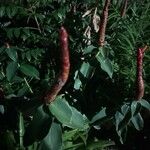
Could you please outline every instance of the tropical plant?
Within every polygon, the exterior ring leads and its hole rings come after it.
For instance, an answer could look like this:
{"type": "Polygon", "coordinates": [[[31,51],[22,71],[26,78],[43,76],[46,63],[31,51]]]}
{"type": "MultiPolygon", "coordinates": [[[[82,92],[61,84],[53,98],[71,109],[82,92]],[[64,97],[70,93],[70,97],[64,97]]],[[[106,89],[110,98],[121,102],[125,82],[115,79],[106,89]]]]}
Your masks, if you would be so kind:
{"type": "Polygon", "coordinates": [[[82,1],[76,0],[8,0],[6,1],[1,1],[0,10],[0,111],[0,149],[11,150],[16,149],[39,150],[81,150],[85,149],[90,150],[103,149],[135,149],[144,143],[149,143],[150,139],[149,130],[150,106],[149,102],[150,92],[150,84],[149,80],[150,76],[150,55],[149,47],[150,41],[150,2],[147,0],[140,1],[114,0],[105,0],[101,1],[86,0],[82,1]],[[144,141],[138,143],[137,134],[140,134],[144,141]],[[138,132],[135,130],[143,130],[138,132]]]}

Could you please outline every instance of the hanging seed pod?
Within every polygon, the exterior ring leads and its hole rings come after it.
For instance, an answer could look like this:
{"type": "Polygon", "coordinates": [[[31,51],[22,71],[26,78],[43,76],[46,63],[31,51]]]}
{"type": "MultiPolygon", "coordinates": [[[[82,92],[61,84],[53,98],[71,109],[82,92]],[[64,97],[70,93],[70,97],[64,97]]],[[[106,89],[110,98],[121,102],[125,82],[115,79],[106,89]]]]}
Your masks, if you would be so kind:
{"type": "Polygon", "coordinates": [[[106,0],[105,2],[105,6],[104,6],[101,18],[99,30],[99,46],[102,47],[104,46],[105,40],[105,35],[106,27],[108,19],[108,13],[110,2],[110,0],[106,0]]]}
{"type": "Polygon", "coordinates": [[[143,69],[143,61],[144,53],[147,48],[147,46],[146,46],[142,48],[139,48],[137,51],[137,66],[136,81],[136,100],[138,100],[142,99],[142,98],[144,95],[144,88],[143,73],[142,75],[143,69]]]}
{"type": "Polygon", "coordinates": [[[59,35],[60,37],[60,48],[61,46],[60,53],[60,71],[57,76],[49,91],[47,93],[45,97],[44,98],[45,103],[50,103],[55,100],[56,97],[59,92],[65,84],[68,78],[70,69],[70,60],[69,55],[68,38],[68,34],[65,28],[63,27],[61,27],[59,35]]]}

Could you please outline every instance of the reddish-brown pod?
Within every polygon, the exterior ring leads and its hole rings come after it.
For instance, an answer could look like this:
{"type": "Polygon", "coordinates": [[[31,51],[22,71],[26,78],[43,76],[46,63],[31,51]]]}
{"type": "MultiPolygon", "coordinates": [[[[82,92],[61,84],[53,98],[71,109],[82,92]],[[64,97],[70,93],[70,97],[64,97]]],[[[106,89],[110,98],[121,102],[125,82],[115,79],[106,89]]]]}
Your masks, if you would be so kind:
{"type": "Polygon", "coordinates": [[[121,17],[124,17],[125,16],[128,3],[128,0],[124,0],[123,5],[121,11],[121,17]]]}
{"type": "Polygon", "coordinates": [[[103,9],[103,11],[101,17],[100,25],[99,30],[99,46],[102,47],[104,46],[105,40],[105,35],[106,27],[108,19],[108,13],[110,2],[110,0],[105,0],[105,5],[103,9]]]}
{"type": "Polygon", "coordinates": [[[137,53],[137,67],[136,82],[136,100],[138,100],[142,99],[142,98],[144,95],[144,88],[143,73],[142,75],[143,69],[143,59],[145,50],[149,47],[146,46],[142,48],[138,48],[137,53]]]}
{"type": "Polygon", "coordinates": [[[65,28],[63,27],[62,26],[59,33],[60,41],[60,70],[57,76],[56,77],[56,78],[50,89],[47,93],[45,97],[44,98],[45,103],[50,103],[55,100],[56,97],[59,92],[65,84],[68,78],[70,69],[70,60],[69,53],[68,38],[68,34],[65,28]]]}

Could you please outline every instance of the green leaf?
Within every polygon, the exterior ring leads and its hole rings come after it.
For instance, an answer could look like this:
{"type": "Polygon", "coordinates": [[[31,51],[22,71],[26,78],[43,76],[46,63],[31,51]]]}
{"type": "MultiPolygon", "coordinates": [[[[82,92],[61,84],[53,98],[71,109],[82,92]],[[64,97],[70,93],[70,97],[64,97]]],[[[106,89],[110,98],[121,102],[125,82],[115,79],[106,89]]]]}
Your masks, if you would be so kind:
{"type": "Polygon", "coordinates": [[[7,48],[6,51],[7,55],[14,61],[17,61],[18,57],[18,55],[15,49],[11,48],[7,48]]]}
{"type": "Polygon", "coordinates": [[[15,28],[14,31],[14,35],[17,39],[20,35],[20,28],[15,28]]]}
{"type": "Polygon", "coordinates": [[[11,62],[7,65],[6,72],[6,76],[8,81],[12,81],[12,80],[15,76],[16,72],[18,68],[18,64],[15,62],[11,62]]]}
{"type": "Polygon", "coordinates": [[[89,46],[85,48],[84,48],[83,52],[84,50],[84,54],[87,54],[92,52],[96,47],[95,47],[92,45],[89,46]]]}
{"type": "Polygon", "coordinates": [[[62,133],[61,126],[57,123],[55,123],[53,122],[50,129],[48,134],[47,135],[41,142],[40,147],[39,145],[39,150],[62,150],[62,133]]]}
{"type": "Polygon", "coordinates": [[[28,76],[33,77],[37,79],[39,79],[39,73],[37,69],[33,66],[26,64],[22,64],[19,69],[20,69],[21,72],[28,76]]]}
{"type": "Polygon", "coordinates": [[[116,130],[119,131],[118,127],[120,123],[123,119],[123,116],[118,110],[115,115],[115,120],[116,130]]]}
{"type": "Polygon", "coordinates": [[[25,132],[24,139],[24,144],[27,146],[33,144],[35,141],[40,139],[40,140],[42,139],[48,134],[51,123],[51,119],[49,115],[46,113],[44,111],[42,106],[38,107],[38,109],[34,111],[33,118],[33,119],[30,124],[27,128],[25,132]]]}
{"type": "Polygon", "coordinates": [[[133,116],[131,120],[134,126],[137,130],[142,130],[144,126],[144,122],[142,117],[140,113],[136,114],[138,115],[133,116]]]}
{"type": "Polygon", "coordinates": [[[25,85],[20,89],[19,90],[17,94],[18,97],[24,96],[26,92],[30,91],[29,90],[27,86],[25,85]]]}
{"type": "Polygon", "coordinates": [[[93,69],[92,70],[93,66],[92,68],[91,65],[87,62],[88,63],[84,62],[83,63],[80,69],[80,73],[86,78],[90,78],[88,77],[90,76],[93,69]]]}
{"type": "Polygon", "coordinates": [[[106,108],[104,108],[99,112],[92,118],[91,123],[93,123],[106,117],[107,116],[106,113],[106,108]]]}
{"type": "Polygon", "coordinates": [[[139,101],[138,101],[141,105],[143,107],[149,110],[150,110],[150,103],[147,101],[143,99],[139,101]]]}
{"type": "Polygon", "coordinates": [[[131,110],[132,116],[136,115],[140,110],[141,106],[138,102],[139,101],[133,101],[131,104],[131,110]]]}
{"type": "Polygon", "coordinates": [[[3,17],[5,13],[5,7],[1,6],[3,7],[0,7],[0,17],[3,17]]]}
{"type": "Polygon", "coordinates": [[[126,127],[122,128],[122,129],[117,131],[117,133],[119,137],[121,143],[122,145],[125,141],[127,136],[127,127],[126,127]]]}
{"type": "Polygon", "coordinates": [[[101,65],[101,69],[105,71],[109,76],[111,78],[112,78],[113,72],[113,67],[112,63],[109,58],[105,58],[100,54],[96,56],[97,60],[99,61],[101,65]]]}
{"type": "Polygon", "coordinates": [[[11,7],[9,5],[6,9],[6,13],[9,18],[12,18],[11,9],[11,7]]]}
{"type": "Polygon", "coordinates": [[[71,107],[68,103],[62,96],[63,95],[59,96],[58,96],[54,102],[50,104],[49,108],[51,112],[60,122],[66,126],[70,127],[71,128],[83,130],[88,128],[88,124],[89,122],[86,116],[81,114],[80,112],[73,107],[71,107]]]}
{"type": "Polygon", "coordinates": [[[6,30],[8,38],[10,39],[13,38],[13,29],[9,28],[11,29],[8,29],[6,30]]]}
{"type": "Polygon", "coordinates": [[[79,78],[75,79],[74,88],[74,89],[79,90],[82,84],[81,80],[79,78]]]}
{"type": "Polygon", "coordinates": [[[126,127],[129,123],[131,119],[131,111],[129,109],[128,111],[123,117],[123,118],[118,125],[118,130],[121,130],[126,127]]]}
{"type": "Polygon", "coordinates": [[[0,80],[1,80],[5,77],[4,72],[1,71],[0,74],[0,80]]]}
{"type": "Polygon", "coordinates": [[[67,129],[63,134],[63,141],[65,142],[72,139],[72,138],[76,136],[76,133],[77,135],[79,131],[76,129],[74,129],[72,130],[67,131],[67,129]]]}
{"type": "Polygon", "coordinates": [[[3,105],[0,105],[0,115],[5,113],[5,110],[3,105]]]}
{"type": "Polygon", "coordinates": [[[29,50],[25,55],[26,55],[27,60],[30,62],[31,60],[31,54],[29,50]]]}

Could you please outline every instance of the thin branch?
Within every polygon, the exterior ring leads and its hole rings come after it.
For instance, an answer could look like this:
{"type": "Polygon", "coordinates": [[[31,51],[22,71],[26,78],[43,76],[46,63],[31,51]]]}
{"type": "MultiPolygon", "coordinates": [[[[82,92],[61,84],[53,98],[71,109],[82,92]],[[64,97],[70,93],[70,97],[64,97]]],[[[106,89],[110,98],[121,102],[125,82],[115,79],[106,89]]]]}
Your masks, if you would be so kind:
{"type": "Polygon", "coordinates": [[[108,13],[110,2],[110,0],[106,0],[105,2],[105,6],[104,6],[101,18],[100,24],[99,37],[100,35],[99,40],[99,46],[102,47],[104,46],[105,40],[105,34],[106,28],[108,17],[108,13]]]}
{"type": "Polygon", "coordinates": [[[45,103],[50,103],[55,100],[56,97],[59,92],[65,84],[67,81],[69,75],[70,67],[69,49],[68,46],[68,35],[66,29],[63,27],[61,27],[60,32],[60,44],[61,48],[60,55],[60,59],[61,63],[60,61],[61,66],[60,71],[53,84],[50,89],[47,93],[45,97],[44,98],[45,103]]]}

